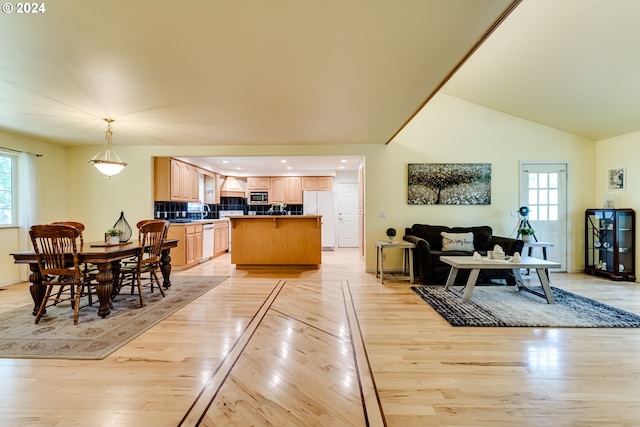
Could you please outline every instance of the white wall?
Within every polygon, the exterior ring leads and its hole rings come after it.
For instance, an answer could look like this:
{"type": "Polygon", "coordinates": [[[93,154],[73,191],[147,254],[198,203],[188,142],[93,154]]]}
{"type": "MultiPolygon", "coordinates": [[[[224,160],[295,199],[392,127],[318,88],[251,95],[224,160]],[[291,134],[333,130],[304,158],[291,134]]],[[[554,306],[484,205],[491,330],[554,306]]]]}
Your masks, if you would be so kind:
{"type": "Polygon", "coordinates": [[[464,226],[475,225],[491,225],[497,235],[509,235],[515,226],[515,219],[510,216],[510,211],[519,208],[519,161],[568,161],[570,174],[568,184],[569,246],[578,249],[572,252],[568,267],[570,272],[583,269],[583,243],[584,211],[593,201],[594,142],[568,133],[527,121],[449,96],[440,94],[433,99],[388,146],[366,159],[367,169],[367,266],[372,272],[375,268],[375,250],[372,244],[373,239],[384,239],[384,231],[388,226],[401,230],[415,223],[464,226]],[[492,163],[492,200],[490,205],[464,206],[429,205],[407,205],[407,167],[408,163],[492,163]],[[379,218],[380,211],[385,212],[386,218],[379,218]]]}
{"type": "MultiPolygon", "coordinates": [[[[615,208],[630,208],[635,210],[637,215],[640,208],[640,176],[639,169],[636,162],[640,159],[640,131],[605,140],[597,141],[595,154],[596,162],[595,171],[594,196],[589,207],[594,208],[602,208],[604,194],[608,192],[608,173],[609,169],[625,168],[625,190],[610,191],[615,195],[615,208]]],[[[635,272],[639,271],[640,265],[640,253],[636,251],[636,259],[635,272]]],[[[640,235],[638,231],[639,221],[636,217],[636,242],[640,242],[640,235]]]]}

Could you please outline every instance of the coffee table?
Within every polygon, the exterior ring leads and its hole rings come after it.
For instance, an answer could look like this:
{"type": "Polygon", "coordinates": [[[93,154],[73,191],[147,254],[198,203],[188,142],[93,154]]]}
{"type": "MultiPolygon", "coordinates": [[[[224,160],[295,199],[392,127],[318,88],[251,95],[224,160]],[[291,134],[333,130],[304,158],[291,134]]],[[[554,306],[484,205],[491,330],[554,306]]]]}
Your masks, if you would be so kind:
{"type": "Polygon", "coordinates": [[[469,269],[471,271],[462,296],[462,303],[467,303],[470,299],[478,277],[480,270],[485,269],[508,269],[512,270],[516,279],[516,286],[518,290],[524,290],[545,298],[548,304],[555,304],[555,300],[549,282],[549,269],[556,268],[560,268],[560,264],[552,261],[545,260],[524,256],[521,258],[521,262],[490,260],[485,257],[479,259],[475,259],[471,256],[441,256],[439,260],[452,266],[445,286],[445,290],[452,291],[458,291],[453,288],[457,274],[460,269],[469,269]],[[520,273],[520,269],[535,269],[539,277],[544,293],[536,292],[525,286],[520,273]]]}

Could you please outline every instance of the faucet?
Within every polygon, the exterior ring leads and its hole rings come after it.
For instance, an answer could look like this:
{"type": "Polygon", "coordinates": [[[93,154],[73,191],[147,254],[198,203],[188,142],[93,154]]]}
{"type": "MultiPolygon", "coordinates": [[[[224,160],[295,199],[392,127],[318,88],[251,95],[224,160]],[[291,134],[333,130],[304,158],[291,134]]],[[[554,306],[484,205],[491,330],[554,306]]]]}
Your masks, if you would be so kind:
{"type": "Polygon", "coordinates": [[[201,219],[205,219],[210,211],[210,208],[208,204],[202,204],[201,217],[201,219]]]}

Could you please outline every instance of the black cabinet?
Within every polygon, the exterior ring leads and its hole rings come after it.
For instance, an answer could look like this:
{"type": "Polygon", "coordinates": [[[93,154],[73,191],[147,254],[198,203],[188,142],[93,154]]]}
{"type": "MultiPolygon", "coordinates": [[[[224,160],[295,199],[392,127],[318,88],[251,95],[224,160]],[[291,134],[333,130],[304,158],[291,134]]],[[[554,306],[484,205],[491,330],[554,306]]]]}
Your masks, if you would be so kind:
{"type": "Polygon", "coordinates": [[[635,281],[635,212],[631,209],[587,209],[585,215],[586,229],[585,242],[585,273],[607,277],[613,280],[622,280],[635,281]]]}

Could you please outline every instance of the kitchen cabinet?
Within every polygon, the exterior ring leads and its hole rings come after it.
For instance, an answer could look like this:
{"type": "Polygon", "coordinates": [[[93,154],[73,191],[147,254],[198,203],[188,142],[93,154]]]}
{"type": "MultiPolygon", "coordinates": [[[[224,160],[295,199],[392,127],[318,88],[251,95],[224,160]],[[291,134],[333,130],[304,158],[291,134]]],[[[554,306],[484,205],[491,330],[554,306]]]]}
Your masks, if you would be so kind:
{"type": "Polygon", "coordinates": [[[269,190],[271,181],[269,177],[247,177],[247,191],[256,190],[269,190]]]}
{"type": "Polygon", "coordinates": [[[612,280],[622,280],[635,281],[635,212],[631,209],[587,209],[585,215],[585,273],[607,277],[612,280]]]}
{"type": "Polygon", "coordinates": [[[306,177],[301,177],[302,183],[302,191],[333,191],[333,177],[329,176],[324,176],[310,177],[304,176],[306,177]]]}
{"type": "Polygon", "coordinates": [[[211,204],[220,204],[220,176],[217,174],[211,174],[205,173],[204,181],[205,189],[205,196],[204,203],[211,204]]]}
{"type": "Polygon", "coordinates": [[[225,252],[229,250],[229,222],[225,220],[215,222],[214,239],[214,257],[225,252]]]}
{"type": "Polygon", "coordinates": [[[303,195],[302,190],[302,181],[301,177],[286,177],[285,194],[285,204],[302,204],[302,199],[303,195]]]}
{"type": "Polygon", "coordinates": [[[269,204],[280,202],[287,204],[302,204],[302,182],[301,177],[271,177],[271,182],[270,184],[271,188],[269,194],[269,204]]]}
{"type": "Polygon", "coordinates": [[[179,270],[187,268],[197,264],[202,257],[203,239],[203,224],[179,224],[171,223],[167,233],[167,240],[178,239],[178,246],[171,251],[171,260],[172,268],[179,270]]]}
{"type": "Polygon", "coordinates": [[[286,177],[271,177],[270,181],[269,204],[280,203],[278,202],[285,203],[286,195],[286,177]]]}
{"type": "Polygon", "coordinates": [[[194,202],[198,202],[198,170],[196,167],[172,158],[156,157],[154,160],[154,200],[159,201],[194,202]]]}

